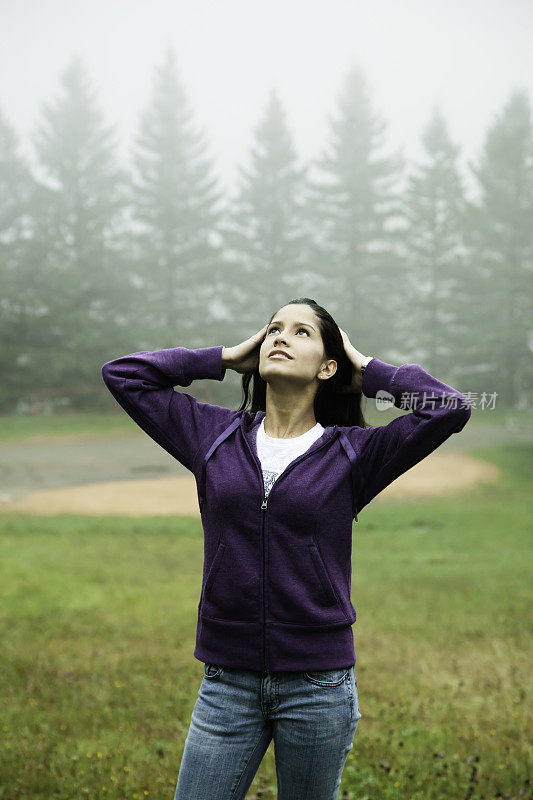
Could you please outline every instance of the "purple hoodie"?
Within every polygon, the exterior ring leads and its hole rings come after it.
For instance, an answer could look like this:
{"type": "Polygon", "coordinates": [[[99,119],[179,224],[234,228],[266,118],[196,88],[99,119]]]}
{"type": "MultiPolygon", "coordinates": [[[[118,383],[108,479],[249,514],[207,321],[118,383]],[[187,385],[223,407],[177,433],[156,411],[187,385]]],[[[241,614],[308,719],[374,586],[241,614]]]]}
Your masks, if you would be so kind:
{"type": "Polygon", "coordinates": [[[327,426],[319,439],[285,468],[266,497],[256,448],[256,432],[266,412],[237,411],[201,401],[172,387],[189,385],[197,379],[223,380],[222,345],[196,349],[182,347],[133,353],[105,363],[101,375],[110,392],[132,419],[152,438],[195,476],[204,535],[204,564],[194,656],[201,662],[257,671],[322,670],[351,667],[356,661],[352,627],[357,615],[351,600],[352,524],[358,513],[385,487],[441,445],[453,433],[461,432],[472,412],[469,400],[455,389],[431,376],[419,364],[392,365],[373,357],[363,374],[362,392],[372,399],[382,390],[391,395],[397,408],[413,410],[380,427],[327,426]]]}

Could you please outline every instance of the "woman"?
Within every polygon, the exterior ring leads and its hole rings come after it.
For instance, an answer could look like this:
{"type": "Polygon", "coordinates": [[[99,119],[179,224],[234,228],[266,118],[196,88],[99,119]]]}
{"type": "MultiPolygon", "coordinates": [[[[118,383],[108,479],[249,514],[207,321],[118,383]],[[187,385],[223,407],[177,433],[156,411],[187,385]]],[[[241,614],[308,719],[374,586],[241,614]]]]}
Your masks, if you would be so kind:
{"type": "Polygon", "coordinates": [[[234,800],[244,798],[272,738],[274,745],[279,800],[334,800],[338,797],[342,773],[360,718],[352,627],[357,615],[351,601],[351,527],[360,510],[386,486],[465,426],[472,410],[466,397],[412,363],[397,367],[359,352],[325,309],[309,298],[298,298],[279,309],[264,328],[236,347],[176,348],[135,353],[104,364],[103,379],[119,403],[147,433],[195,475],[204,534],[204,564],[194,656],[205,666],[184,749],[174,800],[234,800]],[[237,411],[198,401],[191,395],[172,389],[203,377],[222,380],[228,367],[243,375],[244,401],[237,411]],[[413,410],[383,426],[367,426],[361,411],[361,396],[384,397],[399,408],[413,410]],[[250,411],[246,409],[250,381],[253,385],[250,411]]]}

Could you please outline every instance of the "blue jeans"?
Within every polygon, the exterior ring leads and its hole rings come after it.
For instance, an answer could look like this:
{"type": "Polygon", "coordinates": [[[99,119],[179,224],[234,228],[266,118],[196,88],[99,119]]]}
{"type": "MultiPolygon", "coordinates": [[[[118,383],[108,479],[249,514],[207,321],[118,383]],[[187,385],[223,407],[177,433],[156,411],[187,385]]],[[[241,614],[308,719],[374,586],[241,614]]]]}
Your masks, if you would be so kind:
{"type": "Polygon", "coordinates": [[[193,710],[180,768],[174,800],[240,800],[245,797],[272,738],[276,765],[278,800],[337,800],[344,766],[353,742],[360,715],[354,666],[339,669],[302,672],[262,672],[204,664],[204,675],[193,710]]]}

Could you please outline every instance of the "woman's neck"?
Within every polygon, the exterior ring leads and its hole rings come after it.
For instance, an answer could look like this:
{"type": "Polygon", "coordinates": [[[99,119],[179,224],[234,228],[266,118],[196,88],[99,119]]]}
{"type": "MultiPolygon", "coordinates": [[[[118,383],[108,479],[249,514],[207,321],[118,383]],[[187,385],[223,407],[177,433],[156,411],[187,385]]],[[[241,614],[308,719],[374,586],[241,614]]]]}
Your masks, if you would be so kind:
{"type": "Polygon", "coordinates": [[[295,438],[307,432],[317,424],[314,414],[310,418],[309,416],[304,419],[296,419],[291,416],[284,419],[282,416],[271,414],[267,411],[264,420],[264,430],[267,435],[274,438],[295,438]]]}

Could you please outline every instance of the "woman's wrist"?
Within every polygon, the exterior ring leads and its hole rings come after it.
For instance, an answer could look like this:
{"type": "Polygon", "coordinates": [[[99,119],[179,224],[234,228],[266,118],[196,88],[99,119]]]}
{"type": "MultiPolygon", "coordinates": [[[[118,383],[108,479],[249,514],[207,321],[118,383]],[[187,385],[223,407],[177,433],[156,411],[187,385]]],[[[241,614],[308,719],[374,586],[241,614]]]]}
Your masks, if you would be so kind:
{"type": "Polygon", "coordinates": [[[352,347],[350,351],[349,356],[350,360],[354,366],[358,371],[363,371],[365,366],[371,358],[370,356],[366,356],[356,349],[352,347]]]}
{"type": "Polygon", "coordinates": [[[363,357],[363,358],[360,365],[360,370],[363,374],[368,364],[372,359],[374,357],[370,356],[365,356],[367,357],[363,357]]]}
{"type": "Polygon", "coordinates": [[[222,364],[223,368],[231,368],[231,359],[229,354],[230,348],[223,346],[221,357],[222,359],[222,364]]]}

